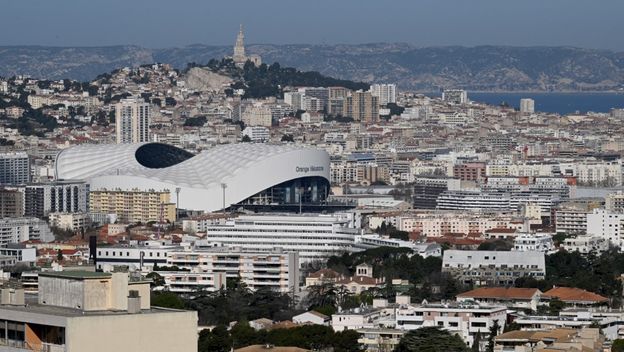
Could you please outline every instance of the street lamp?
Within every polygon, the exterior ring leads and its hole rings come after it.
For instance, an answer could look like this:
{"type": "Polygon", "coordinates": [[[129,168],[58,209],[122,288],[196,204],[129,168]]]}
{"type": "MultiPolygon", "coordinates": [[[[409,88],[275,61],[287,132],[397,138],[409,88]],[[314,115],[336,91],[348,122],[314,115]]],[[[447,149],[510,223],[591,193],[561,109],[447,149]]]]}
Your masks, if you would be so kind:
{"type": "Polygon", "coordinates": [[[225,216],[226,206],[226,200],[225,202],[227,184],[225,183],[221,183],[223,202],[223,213],[225,216]]]}

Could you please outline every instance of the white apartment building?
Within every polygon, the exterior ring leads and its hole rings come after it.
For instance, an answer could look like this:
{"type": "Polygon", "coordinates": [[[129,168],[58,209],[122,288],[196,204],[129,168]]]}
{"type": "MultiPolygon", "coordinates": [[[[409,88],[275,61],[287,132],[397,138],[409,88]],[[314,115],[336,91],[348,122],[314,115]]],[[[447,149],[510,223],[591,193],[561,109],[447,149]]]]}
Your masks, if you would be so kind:
{"type": "Polygon", "coordinates": [[[59,228],[65,230],[78,231],[83,230],[89,227],[91,223],[90,216],[86,213],[61,213],[58,212],[54,213],[49,213],[49,222],[50,226],[59,228]]]}
{"type": "Polygon", "coordinates": [[[242,136],[247,136],[252,142],[261,143],[268,142],[270,138],[270,132],[267,127],[257,126],[249,126],[244,129],[241,133],[242,136]]]}
{"type": "Polygon", "coordinates": [[[380,98],[378,100],[380,105],[386,105],[389,103],[396,103],[397,89],[395,84],[372,84],[369,90],[373,96],[380,98]]]}
{"type": "Polygon", "coordinates": [[[397,329],[408,330],[418,329],[424,327],[439,327],[452,333],[457,334],[470,346],[473,344],[475,335],[479,332],[483,341],[487,341],[489,330],[497,320],[501,333],[505,325],[507,315],[505,306],[498,306],[480,305],[472,303],[459,303],[453,302],[448,304],[426,304],[418,306],[412,305],[402,305],[397,308],[395,316],[397,329]]]}
{"type": "Polygon", "coordinates": [[[299,253],[286,253],[279,251],[260,253],[245,252],[235,248],[212,248],[208,249],[194,248],[189,248],[184,250],[175,250],[167,253],[167,260],[166,265],[191,270],[189,271],[158,271],[165,281],[165,287],[172,292],[190,293],[200,289],[211,291],[215,291],[225,286],[227,278],[238,278],[251,289],[268,288],[283,293],[298,292],[300,279],[299,262],[299,253]]]}
{"type": "Polygon", "coordinates": [[[586,231],[587,235],[598,236],[608,240],[613,245],[621,248],[623,243],[624,238],[622,228],[622,222],[624,219],[624,214],[613,213],[603,209],[594,209],[591,213],[587,215],[587,229],[586,231]]]}
{"type": "Polygon", "coordinates": [[[467,91],[458,89],[447,89],[449,90],[444,90],[442,94],[442,100],[449,103],[456,104],[464,104],[468,103],[468,96],[467,91]]]}
{"type": "Polygon", "coordinates": [[[123,99],[115,105],[116,140],[118,144],[125,143],[140,143],[149,141],[149,127],[151,116],[150,104],[146,103],[140,98],[130,98],[128,99],[123,99]]]}
{"type": "Polygon", "coordinates": [[[532,251],[504,251],[448,250],[443,253],[443,258],[442,271],[447,272],[455,276],[460,280],[467,284],[504,286],[512,284],[517,278],[527,276],[533,277],[539,280],[544,279],[546,270],[545,261],[545,253],[532,251]]]}
{"type": "Polygon", "coordinates": [[[551,234],[522,234],[515,237],[514,242],[513,251],[523,251],[542,252],[549,253],[555,249],[553,240],[551,234]]]}
{"type": "Polygon", "coordinates": [[[535,101],[532,99],[528,98],[524,98],[520,100],[520,112],[523,114],[531,114],[535,112],[535,101]]]}
{"type": "Polygon", "coordinates": [[[442,249],[440,245],[436,243],[418,243],[411,241],[406,241],[394,238],[384,237],[374,234],[358,235],[355,240],[355,246],[364,249],[383,247],[404,248],[408,248],[425,258],[431,256],[440,257],[442,253],[442,249]]]}
{"type": "Polygon", "coordinates": [[[624,193],[621,191],[617,191],[619,192],[608,194],[605,198],[605,208],[608,212],[619,213],[624,213],[624,193]]]}
{"type": "Polygon", "coordinates": [[[586,254],[593,253],[598,255],[608,250],[609,246],[609,241],[603,237],[597,236],[585,235],[581,235],[573,238],[567,238],[562,244],[563,249],[569,252],[577,251],[582,254],[586,254]]]}
{"type": "Polygon", "coordinates": [[[339,255],[353,250],[355,238],[359,231],[351,226],[351,219],[341,215],[246,215],[228,220],[225,224],[208,226],[205,229],[207,241],[230,247],[238,247],[244,250],[258,252],[269,252],[279,247],[285,252],[298,252],[302,263],[317,260],[324,260],[333,255],[339,255]]]}
{"type": "Polygon", "coordinates": [[[24,217],[22,218],[6,218],[0,219],[0,246],[5,246],[11,243],[18,243],[31,240],[38,240],[44,242],[50,242],[54,240],[54,236],[45,221],[34,217],[24,217]]]}
{"type": "Polygon", "coordinates": [[[96,254],[96,268],[106,271],[112,271],[115,266],[127,267],[131,271],[137,271],[152,272],[155,264],[158,266],[167,266],[167,253],[172,251],[182,249],[178,246],[172,245],[170,241],[147,241],[142,243],[136,243],[126,246],[119,245],[104,247],[98,247],[96,254]]]}
{"type": "Polygon", "coordinates": [[[30,159],[27,153],[23,152],[9,152],[7,153],[0,153],[0,184],[24,184],[30,182],[31,176],[30,159]]]}

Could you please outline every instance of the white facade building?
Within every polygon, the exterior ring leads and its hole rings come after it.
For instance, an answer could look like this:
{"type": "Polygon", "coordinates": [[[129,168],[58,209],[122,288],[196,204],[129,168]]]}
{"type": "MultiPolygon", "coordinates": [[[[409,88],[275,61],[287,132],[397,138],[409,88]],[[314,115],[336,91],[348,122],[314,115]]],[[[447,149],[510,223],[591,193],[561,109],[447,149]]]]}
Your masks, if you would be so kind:
{"type": "Polygon", "coordinates": [[[23,218],[6,218],[0,219],[0,246],[5,246],[11,243],[18,243],[33,240],[38,240],[44,242],[50,242],[54,240],[54,236],[45,221],[37,218],[25,217],[23,218]]]}
{"type": "Polygon", "coordinates": [[[61,213],[58,212],[54,213],[49,213],[49,222],[51,226],[59,228],[65,230],[78,231],[83,230],[89,227],[91,220],[87,213],[61,213]]]}
{"type": "Polygon", "coordinates": [[[0,153],[0,184],[24,184],[30,182],[31,178],[30,158],[26,152],[9,152],[7,153],[0,153]]]}
{"type": "Polygon", "coordinates": [[[372,84],[369,90],[373,96],[379,97],[379,105],[386,105],[389,103],[396,103],[397,90],[395,84],[372,84]]]}
{"type": "Polygon", "coordinates": [[[257,126],[249,126],[244,129],[241,133],[242,136],[247,136],[252,142],[256,142],[261,143],[269,141],[270,137],[270,132],[267,127],[257,126]]]}
{"type": "Polygon", "coordinates": [[[524,98],[520,100],[520,112],[523,114],[531,114],[535,112],[535,101],[532,99],[528,98],[524,98]]]}
{"type": "Polygon", "coordinates": [[[354,250],[355,236],[360,232],[351,226],[351,220],[343,216],[329,215],[247,215],[228,220],[225,224],[208,226],[205,229],[207,241],[225,246],[240,248],[247,251],[262,252],[270,252],[277,248],[281,248],[285,252],[298,252],[302,263],[318,260],[324,260],[333,255],[337,255],[354,250]]]}
{"type": "Polygon", "coordinates": [[[624,238],[622,227],[622,222],[624,219],[624,214],[612,213],[602,209],[594,209],[593,212],[587,215],[587,235],[598,236],[607,240],[612,244],[621,248],[624,238]]]}
{"type": "Polygon", "coordinates": [[[188,293],[201,289],[209,291],[215,291],[225,287],[227,278],[238,278],[252,290],[263,288],[269,288],[280,293],[298,292],[300,279],[299,262],[299,257],[297,253],[286,253],[279,251],[261,253],[245,252],[235,248],[213,248],[207,249],[193,248],[182,250],[175,250],[167,253],[167,266],[174,266],[191,271],[158,271],[165,281],[165,286],[169,291],[188,293]]]}
{"type": "Polygon", "coordinates": [[[525,251],[544,252],[548,253],[554,250],[554,243],[551,234],[523,234],[514,238],[514,244],[513,251],[525,251]]]}
{"type": "Polygon", "coordinates": [[[597,236],[585,235],[581,235],[573,238],[566,238],[562,244],[562,246],[566,251],[571,252],[577,251],[582,254],[586,254],[593,253],[598,255],[608,250],[609,246],[609,241],[603,237],[597,236]]]}

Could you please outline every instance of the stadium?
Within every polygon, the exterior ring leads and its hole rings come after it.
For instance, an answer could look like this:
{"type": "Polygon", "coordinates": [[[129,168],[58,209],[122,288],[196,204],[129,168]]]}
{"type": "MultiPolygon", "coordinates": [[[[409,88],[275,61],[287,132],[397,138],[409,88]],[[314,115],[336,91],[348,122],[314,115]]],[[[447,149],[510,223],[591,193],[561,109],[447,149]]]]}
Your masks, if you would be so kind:
{"type": "Polygon", "coordinates": [[[218,211],[234,205],[247,206],[272,206],[306,204],[323,204],[329,192],[329,156],[325,151],[313,148],[283,144],[278,145],[247,143],[220,145],[195,155],[177,147],[161,143],[78,145],[61,151],[56,157],[55,172],[57,179],[74,179],[87,180],[92,190],[113,189],[130,190],[168,190],[180,209],[210,212],[218,211]],[[176,189],[180,191],[176,199],[176,189]]]}

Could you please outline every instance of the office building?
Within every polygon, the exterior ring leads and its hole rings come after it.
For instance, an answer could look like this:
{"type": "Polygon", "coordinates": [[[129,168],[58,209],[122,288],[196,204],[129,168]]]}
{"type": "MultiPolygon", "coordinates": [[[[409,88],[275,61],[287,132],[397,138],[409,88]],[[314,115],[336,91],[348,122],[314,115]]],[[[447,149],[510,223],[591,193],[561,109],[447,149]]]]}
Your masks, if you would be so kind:
{"type": "Polygon", "coordinates": [[[92,190],[130,190],[137,189],[144,192],[166,189],[181,209],[211,211],[219,211],[232,205],[259,206],[313,204],[323,205],[329,192],[329,154],[323,150],[291,144],[244,143],[221,145],[203,151],[196,155],[172,146],[158,143],[137,144],[81,145],[63,150],[57,157],[55,168],[57,178],[88,180],[92,190]],[[176,188],[180,188],[179,199],[175,193],[176,188]]]}
{"type": "Polygon", "coordinates": [[[350,117],[357,121],[368,123],[373,123],[379,120],[379,101],[378,97],[374,96],[369,92],[365,92],[360,90],[351,93],[346,99],[346,111],[345,116],[350,117]]]}
{"type": "Polygon", "coordinates": [[[170,201],[170,190],[164,190],[160,191],[152,190],[142,190],[136,189],[125,191],[118,189],[101,189],[97,190],[92,190],[89,194],[90,213],[115,214],[119,222],[127,223],[170,222],[176,221],[176,205],[170,201]]]}
{"type": "Polygon", "coordinates": [[[372,95],[378,97],[380,105],[384,106],[390,103],[396,103],[396,98],[397,94],[396,85],[394,84],[374,84],[370,86],[370,91],[372,95]]]}
{"type": "Polygon", "coordinates": [[[216,291],[226,286],[226,278],[234,279],[238,278],[251,290],[267,288],[277,292],[286,293],[298,292],[300,283],[299,258],[297,253],[285,253],[281,251],[266,252],[260,253],[246,252],[236,248],[190,248],[181,250],[168,251],[166,264],[169,268],[174,266],[189,271],[157,271],[165,279],[165,288],[171,292],[190,293],[200,289],[210,291],[216,291]]]}
{"type": "Polygon", "coordinates": [[[517,278],[526,276],[534,278],[538,280],[543,280],[546,272],[545,261],[545,253],[532,251],[512,251],[504,252],[502,251],[448,250],[443,253],[443,260],[442,271],[447,272],[453,275],[458,279],[466,284],[502,286],[512,285],[517,278]]]}
{"type": "Polygon", "coordinates": [[[98,246],[96,253],[96,268],[105,271],[112,271],[117,267],[121,267],[128,268],[129,271],[141,271],[146,272],[153,271],[154,265],[162,267],[167,265],[167,253],[176,250],[182,250],[182,248],[171,243],[171,241],[143,241],[145,242],[134,243],[127,245],[103,246],[98,246]]]}
{"type": "Polygon", "coordinates": [[[210,225],[198,230],[206,233],[206,240],[220,245],[239,248],[243,250],[257,252],[269,252],[279,247],[285,252],[297,252],[302,263],[318,260],[325,260],[333,255],[339,255],[353,250],[355,236],[360,232],[351,226],[351,220],[344,216],[336,215],[246,215],[228,220],[225,224],[210,225]]]}
{"type": "Polygon", "coordinates": [[[0,189],[0,218],[13,217],[18,217],[23,216],[24,211],[23,200],[23,192],[16,190],[0,189]]]}
{"type": "Polygon", "coordinates": [[[131,98],[129,99],[123,99],[115,105],[116,140],[118,144],[147,142],[150,140],[149,135],[149,127],[151,116],[150,105],[146,103],[140,98],[131,98]]]}
{"type": "Polygon", "coordinates": [[[7,153],[0,153],[0,185],[16,185],[28,183],[31,179],[30,159],[27,153],[23,152],[9,152],[7,153]]]}
{"type": "Polygon", "coordinates": [[[3,331],[4,336],[0,341],[0,349],[14,351],[82,351],[99,352],[122,351],[144,351],[163,352],[167,351],[196,352],[198,335],[197,328],[197,312],[151,307],[149,282],[135,277],[129,278],[127,273],[107,273],[76,271],[67,272],[39,272],[39,287],[37,297],[25,297],[23,289],[13,289],[3,288],[0,309],[0,324],[5,327],[3,331]]]}
{"type": "Polygon", "coordinates": [[[524,98],[520,100],[520,112],[523,114],[531,114],[535,112],[535,103],[533,99],[525,98],[524,98]]]}

